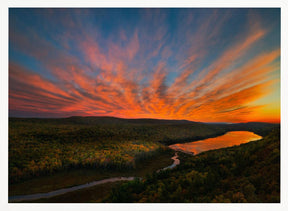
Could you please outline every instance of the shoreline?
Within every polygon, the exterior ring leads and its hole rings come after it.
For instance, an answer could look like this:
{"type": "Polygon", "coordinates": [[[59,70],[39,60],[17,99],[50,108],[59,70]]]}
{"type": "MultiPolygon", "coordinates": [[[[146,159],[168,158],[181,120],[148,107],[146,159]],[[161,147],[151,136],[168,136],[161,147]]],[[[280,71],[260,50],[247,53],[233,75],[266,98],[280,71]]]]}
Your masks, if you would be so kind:
{"type": "MultiPolygon", "coordinates": [[[[84,184],[71,187],[67,188],[63,188],[56,190],[44,193],[38,193],[25,195],[21,195],[9,196],[8,198],[8,202],[10,203],[21,202],[26,203],[26,201],[31,201],[46,198],[50,198],[56,196],[62,195],[67,193],[83,189],[88,188],[99,185],[113,182],[124,181],[131,181],[137,178],[142,179],[141,177],[136,177],[130,176],[132,177],[114,177],[106,179],[95,181],[89,182],[84,184]]],[[[178,165],[180,164],[180,160],[178,159],[178,155],[176,151],[175,154],[171,159],[174,160],[173,164],[171,164],[171,165],[156,171],[157,173],[161,171],[165,171],[165,170],[174,168],[178,165]]]]}

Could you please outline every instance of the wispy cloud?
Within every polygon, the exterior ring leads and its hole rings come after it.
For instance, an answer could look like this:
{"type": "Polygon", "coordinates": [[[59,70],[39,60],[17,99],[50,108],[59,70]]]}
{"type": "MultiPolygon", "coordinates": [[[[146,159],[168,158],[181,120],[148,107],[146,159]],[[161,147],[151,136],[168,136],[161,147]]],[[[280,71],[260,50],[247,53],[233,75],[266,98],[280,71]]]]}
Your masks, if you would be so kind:
{"type": "MultiPolygon", "coordinates": [[[[84,25],[79,25],[82,16],[63,16],[59,22],[64,28],[61,33],[50,32],[49,39],[37,33],[37,29],[32,26],[26,28],[26,32],[22,34],[16,27],[10,29],[10,44],[14,50],[27,55],[44,66],[47,73],[40,71],[33,66],[25,65],[11,59],[9,63],[9,108],[12,113],[25,112],[32,115],[44,113],[53,116],[88,115],[107,115],[131,118],[147,117],[151,118],[184,119],[199,121],[231,122],[248,121],[250,116],[256,116],[266,105],[254,105],[253,102],[266,96],[271,92],[271,87],[279,82],[274,76],[279,69],[280,50],[278,46],[261,51],[257,50],[259,45],[271,31],[271,28],[263,26],[260,17],[253,21],[249,21],[249,13],[242,19],[248,19],[242,31],[238,31],[237,35],[231,33],[229,44],[223,47],[223,31],[227,30],[227,24],[234,14],[228,13],[222,15],[216,9],[207,15],[200,16],[191,12],[186,15],[179,15],[174,24],[170,23],[171,17],[163,10],[146,10],[140,14],[139,22],[129,29],[113,30],[105,32],[107,37],[101,31],[99,26],[87,29],[84,25]],[[217,45],[221,46],[217,52],[217,45]],[[51,75],[48,80],[47,74],[51,75]]],[[[47,22],[53,13],[46,13],[47,22]]],[[[91,15],[91,11],[86,11],[85,15],[91,15]]],[[[91,26],[93,22],[85,24],[91,26]]]]}

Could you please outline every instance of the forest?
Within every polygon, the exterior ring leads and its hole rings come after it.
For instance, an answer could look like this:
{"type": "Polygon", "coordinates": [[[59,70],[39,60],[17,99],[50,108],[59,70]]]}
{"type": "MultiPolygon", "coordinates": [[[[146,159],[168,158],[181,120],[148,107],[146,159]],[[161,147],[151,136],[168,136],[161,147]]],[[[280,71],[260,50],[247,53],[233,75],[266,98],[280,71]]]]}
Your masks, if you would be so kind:
{"type": "MultiPolygon", "coordinates": [[[[253,123],[235,124],[207,124],[182,120],[128,119],[124,119],[108,117],[72,117],[57,119],[43,119],[9,118],[9,194],[43,191],[49,191],[56,187],[61,188],[97,178],[104,178],[117,175],[136,176],[142,177],[131,182],[124,182],[107,185],[106,194],[104,198],[93,199],[92,202],[280,202],[280,124],[253,123]],[[173,169],[157,172],[155,171],[172,163],[171,156],[175,153],[166,146],[174,143],[189,142],[218,136],[232,130],[244,130],[251,131],[263,136],[262,140],[229,148],[210,151],[194,156],[178,152],[182,164],[173,169]],[[61,180],[63,184],[58,186],[53,184],[53,180],[59,180],[60,175],[64,175],[61,180]],[[75,181],[69,183],[71,176],[75,177],[75,181]],[[46,186],[42,185],[47,181],[46,186]]],[[[90,189],[81,195],[94,196],[90,189]]],[[[73,202],[72,198],[64,198],[64,202],[73,202]]],[[[95,194],[99,194],[96,189],[95,194]]]]}
{"type": "Polygon", "coordinates": [[[181,152],[180,159],[185,161],[175,169],[149,175],[144,180],[136,180],[119,186],[114,188],[105,202],[152,202],[156,203],[163,202],[170,203],[170,202],[193,203],[240,203],[260,203],[267,202],[280,203],[280,133],[279,129],[274,129],[271,133],[259,141],[252,142],[233,147],[205,152],[195,156],[190,156],[181,152]]]}
{"type": "Polygon", "coordinates": [[[51,174],[56,171],[62,169],[83,167],[120,169],[134,168],[136,163],[140,160],[149,157],[158,152],[167,150],[161,142],[167,144],[177,140],[181,141],[202,137],[215,136],[224,133],[225,129],[197,123],[177,121],[145,120],[126,120],[111,118],[105,118],[74,117],[65,119],[32,119],[10,118],[9,123],[9,182],[13,183],[36,176],[51,174]]]}

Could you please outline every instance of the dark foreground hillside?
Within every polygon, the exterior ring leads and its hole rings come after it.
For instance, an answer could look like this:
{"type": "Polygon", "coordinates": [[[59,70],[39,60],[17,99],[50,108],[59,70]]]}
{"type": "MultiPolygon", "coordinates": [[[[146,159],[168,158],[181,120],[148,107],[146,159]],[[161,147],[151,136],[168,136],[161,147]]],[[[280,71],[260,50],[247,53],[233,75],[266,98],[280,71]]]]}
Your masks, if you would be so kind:
{"type": "Polygon", "coordinates": [[[180,155],[181,164],[175,169],[148,176],[141,181],[138,180],[123,184],[112,191],[106,202],[198,202],[196,203],[209,202],[280,202],[280,129],[274,129],[271,133],[259,141],[252,142],[235,147],[211,151],[199,154],[198,156],[192,156],[184,154],[180,155]]]}
{"type": "MultiPolygon", "coordinates": [[[[165,145],[174,143],[195,141],[201,139],[219,136],[231,130],[248,130],[263,136],[273,129],[279,127],[279,124],[252,123],[238,124],[209,124],[180,120],[130,119],[124,119],[109,117],[73,117],[58,119],[41,119],[9,118],[9,196],[31,194],[50,191],[82,184],[92,181],[121,176],[131,176],[142,177],[164,167],[171,165],[171,158],[175,153],[165,145]]],[[[119,190],[115,190],[107,201],[119,202],[133,201],[150,202],[183,202],[238,201],[234,198],[238,195],[248,201],[279,201],[279,183],[276,170],[279,170],[279,150],[273,141],[278,140],[275,135],[260,142],[248,144],[247,150],[237,150],[233,148],[206,153],[195,157],[181,154],[181,165],[173,171],[150,175],[148,178],[121,186],[119,190]],[[247,196],[247,187],[251,189],[251,194],[247,196]],[[243,191],[242,183],[248,185],[243,191]],[[251,164],[251,170],[245,168],[251,164]]],[[[69,194],[64,197],[50,200],[65,202],[99,202],[108,196],[111,189],[118,184],[114,183],[105,187],[105,194],[96,188],[88,191],[84,190],[80,193],[74,193],[72,198],[69,194]]]]}

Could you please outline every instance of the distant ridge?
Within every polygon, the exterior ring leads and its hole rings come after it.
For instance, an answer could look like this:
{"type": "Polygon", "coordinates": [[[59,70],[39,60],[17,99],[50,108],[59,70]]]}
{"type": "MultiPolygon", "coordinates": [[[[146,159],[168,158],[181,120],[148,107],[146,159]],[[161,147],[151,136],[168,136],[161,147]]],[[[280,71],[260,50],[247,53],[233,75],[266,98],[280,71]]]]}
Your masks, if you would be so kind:
{"type": "Polygon", "coordinates": [[[216,127],[224,129],[227,131],[249,131],[253,132],[262,136],[264,136],[268,135],[273,128],[280,128],[280,123],[275,123],[257,122],[248,122],[246,123],[241,123],[223,124],[209,124],[211,125],[218,126],[216,127]]]}
{"type": "Polygon", "coordinates": [[[24,124],[28,123],[38,125],[44,124],[45,125],[62,125],[87,126],[91,126],[113,128],[112,130],[117,130],[123,127],[129,130],[133,130],[142,134],[144,131],[150,131],[150,133],[146,133],[144,132],[145,136],[149,136],[162,137],[157,140],[166,145],[176,143],[194,141],[217,136],[222,135],[229,131],[250,131],[255,133],[264,137],[266,135],[274,128],[280,128],[280,124],[266,123],[257,122],[228,124],[218,123],[212,124],[210,123],[196,122],[185,120],[171,120],[143,118],[139,119],[128,119],[105,116],[100,117],[90,116],[73,116],[65,118],[17,118],[9,117],[9,124],[17,124],[22,122],[24,124]]]}
{"type": "Polygon", "coordinates": [[[25,120],[34,121],[43,120],[51,122],[71,123],[88,124],[153,124],[181,124],[203,124],[216,126],[228,128],[233,128],[237,127],[238,129],[242,127],[245,129],[248,127],[253,127],[262,128],[280,125],[280,123],[257,122],[236,123],[216,122],[199,122],[187,120],[176,120],[162,119],[142,118],[138,118],[132,119],[115,117],[111,116],[70,116],[72,117],[54,118],[50,118],[44,117],[46,118],[31,117],[27,118],[23,117],[9,117],[10,120],[16,119],[21,120],[25,120]]]}
{"type": "Polygon", "coordinates": [[[71,121],[75,123],[90,124],[189,124],[196,123],[196,122],[185,120],[174,120],[156,119],[146,118],[132,119],[120,118],[116,117],[104,116],[85,116],[87,117],[79,116],[70,116],[72,117],[64,118],[65,120],[71,121]]]}

